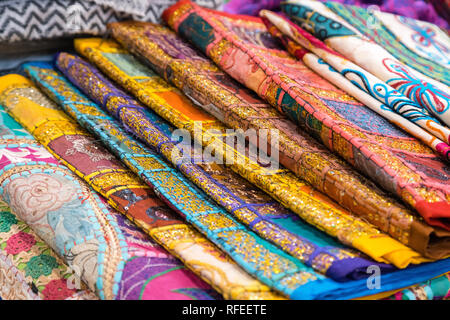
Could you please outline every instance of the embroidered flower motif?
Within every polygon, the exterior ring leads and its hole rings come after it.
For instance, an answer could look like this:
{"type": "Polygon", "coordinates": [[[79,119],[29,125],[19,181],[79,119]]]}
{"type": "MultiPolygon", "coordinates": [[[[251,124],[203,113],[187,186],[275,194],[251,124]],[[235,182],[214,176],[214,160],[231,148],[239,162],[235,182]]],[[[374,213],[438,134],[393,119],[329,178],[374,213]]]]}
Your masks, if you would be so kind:
{"type": "Polygon", "coordinates": [[[73,289],[69,289],[67,286],[67,281],[64,279],[60,279],[56,280],[52,280],[47,284],[42,292],[43,295],[46,300],[63,300],[69,297],[75,293],[76,291],[73,289]]]}
{"type": "Polygon", "coordinates": [[[0,213],[0,232],[9,232],[11,228],[11,226],[17,223],[18,221],[14,215],[11,212],[5,211],[1,212],[0,213]]]}
{"type": "Polygon", "coordinates": [[[77,153],[87,154],[93,162],[97,162],[103,160],[113,160],[114,156],[104,151],[104,149],[99,146],[93,139],[85,136],[75,136],[67,135],[66,138],[68,141],[72,143],[72,147],[66,151],[66,155],[73,155],[77,153]]]}
{"type": "Polygon", "coordinates": [[[26,276],[30,276],[34,279],[36,279],[43,275],[47,276],[51,274],[52,270],[58,267],[58,264],[55,257],[50,256],[45,254],[41,254],[30,259],[27,263],[25,268],[26,272],[26,276]]]}
{"type": "Polygon", "coordinates": [[[20,253],[21,252],[25,251],[29,251],[36,242],[35,238],[30,234],[21,231],[21,232],[18,233],[14,235],[7,240],[7,245],[5,249],[8,254],[15,255],[20,253]]]}
{"type": "Polygon", "coordinates": [[[48,211],[53,211],[58,209],[65,203],[73,199],[76,195],[76,189],[62,177],[54,175],[39,173],[29,175],[16,178],[6,186],[6,192],[10,199],[10,207],[21,219],[30,224],[36,223],[44,217],[48,211]]]}

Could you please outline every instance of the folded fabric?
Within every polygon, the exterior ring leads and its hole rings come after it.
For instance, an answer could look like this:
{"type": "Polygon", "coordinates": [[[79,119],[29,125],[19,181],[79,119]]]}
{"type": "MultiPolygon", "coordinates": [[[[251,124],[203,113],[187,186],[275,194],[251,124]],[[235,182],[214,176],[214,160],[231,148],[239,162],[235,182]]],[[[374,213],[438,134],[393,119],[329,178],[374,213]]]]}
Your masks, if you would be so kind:
{"type": "MultiPolygon", "coordinates": [[[[344,57],[354,63],[357,67],[346,63],[346,76],[365,90],[370,92],[374,97],[393,108],[406,104],[411,105],[404,97],[408,98],[414,103],[438,118],[450,127],[450,96],[449,92],[450,76],[448,69],[438,64],[424,71],[419,71],[409,67],[410,59],[404,59],[404,63],[398,60],[385,49],[388,45],[383,43],[383,47],[363,36],[346,21],[363,20],[351,17],[344,20],[332,12],[323,4],[308,0],[297,0],[281,4],[283,11],[297,24],[321,40],[344,57]],[[330,29],[329,24],[336,27],[330,29]]],[[[447,127],[445,143],[449,143],[450,139],[447,127]]],[[[395,37],[387,43],[398,43],[395,37]]],[[[331,64],[338,70],[338,64],[331,64]]],[[[367,30],[376,30],[373,27],[367,30]]],[[[398,50],[402,52],[406,50],[398,50]]],[[[432,126],[429,130],[433,130],[432,126]]]]}
{"type": "MultiPolygon", "coordinates": [[[[330,237],[304,222],[296,215],[270,199],[267,195],[247,182],[229,169],[220,164],[206,161],[199,163],[195,160],[185,160],[181,163],[177,163],[178,158],[167,156],[182,152],[169,140],[175,128],[128,96],[103,77],[95,68],[78,58],[67,55],[60,55],[58,59],[58,67],[79,87],[118,119],[130,132],[140,138],[157,151],[162,158],[176,166],[184,175],[241,221],[262,237],[274,243],[288,253],[320,272],[338,281],[343,281],[367,277],[367,266],[378,265],[383,272],[394,271],[393,267],[366,259],[356,252],[340,245],[330,237]],[[109,90],[94,90],[95,87],[108,88],[109,90]],[[118,96],[123,101],[117,101],[118,96]],[[137,116],[140,121],[135,121],[137,116]]],[[[107,56],[122,60],[122,66],[128,64],[132,67],[132,57],[124,58],[125,53],[117,52],[118,46],[113,41],[107,56]]],[[[37,78],[43,83],[48,76],[48,72],[39,72],[28,69],[33,78],[37,78]]],[[[116,149],[119,154],[121,147],[107,142],[113,140],[102,137],[104,142],[111,145],[110,150],[116,149]]],[[[91,130],[99,133],[98,120],[91,123],[91,130]]],[[[83,40],[76,40],[77,48],[87,42],[83,40]]],[[[99,43],[94,39],[89,39],[86,44],[99,43]]],[[[69,103],[61,101],[61,105],[68,109],[69,103]]],[[[103,43],[107,49],[109,44],[103,43]]],[[[163,85],[160,78],[158,84],[163,85]]],[[[144,150],[149,149],[141,145],[144,150]]]]}
{"type": "MultiPolygon", "coordinates": [[[[98,298],[88,289],[84,283],[79,283],[78,289],[75,284],[73,271],[58,257],[56,253],[41,240],[38,235],[31,230],[29,226],[17,217],[4,202],[0,200],[0,294],[3,300],[94,300],[98,298]]],[[[8,126],[3,126],[0,140],[2,145],[9,143],[3,134],[8,130],[8,126]]],[[[1,162],[8,161],[8,153],[4,153],[0,149],[0,158],[1,162]]],[[[7,117],[2,117],[2,121],[8,121],[7,117]]]]}
{"type": "Polygon", "coordinates": [[[410,288],[405,289],[394,294],[386,299],[391,300],[446,300],[450,298],[450,274],[447,273],[438,277],[417,285],[410,288]]]}
{"type": "MultiPolygon", "coordinates": [[[[262,166],[246,152],[235,146],[232,141],[226,142],[230,131],[216,120],[197,108],[182,95],[178,90],[169,86],[165,88],[161,86],[155,87],[154,83],[162,81],[151,72],[147,76],[143,77],[146,68],[140,67],[139,79],[130,78],[127,74],[126,68],[117,63],[113,68],[104,68],[104,71],[148,106],[179,129],[187,130],[197,142],[203,144],[206,149],[214,150],[214,156],[220,161],[227,164],[234,171],[269,194],[283,205],[299,215],[309,223],[314,225],[348,245],[352,246],[367,254],[374,259],[381,262],[390,262],[402,269],[410,263],[417,263],[424,260],[413,251],[386,235],[381,233],[371,225],[354,216],[322,194],[318,193],[287,170],[283,169],[275,170],[262,166]]],[[[132,22],[133,28],[123,24],[112,27],[133,32],[138,31],[130,40],[139,38],[145,41],[147,46],[141,50],[151,62],[156,57],[156,64],[163,70],[171,70],[173,57],[168,55],[147,37],[139,35],[144,29],[168,40],[175,38],[174,34],[165,28],[149,24],[137,26],[132,22]],[[154,50],[145,50],[149,48],[154,50]]],[[[183,69],[194,75],[199,73],[188,65],[179,65],[179,69],[183,69]]],[[[193,51],[188,47],[183,47],[184,52],[191,56],[193,51]]],[[[175,79],[185,79],[177,73],[175,79]]],[[[177,67],[178,61],[174,61],[174,71],[177,67]]],[[[172,47],[167,48],[175,55],[172,47]]],[[[213,88],[212,93],[221,91],[213,88]]],[[[212,83],[207,83],[206,87],[211,87],[212,83]]],[[[196,82],[203,83],[204,78],[196,82]]],[[[218,98],[223,99],[221,94],[218,98]]]]}
{"type": "MultiPolygon", "coordinates": [[[[149,164],[144,168],[137,164],[130,165],[134,171],[138,171],[147,183],[164,199],[201,232],[226,252],[246,270],[260,280],[288,296],[300,290],[301,286],[312,281],[317,281],[318,291],[329,291],[329,281],[320,276],[297,260],[291,257],[247,229],[224,210],[213,202],[199,190],[187,181],[183,176],[166,165],[166,170],[164,170],[164,160],[159,160],[153,168],[149,164]]],[[[47,67],[44,71],[40,72],[38,68],[30,66],[27,70],[42,88],[53,98],[86,127],[104,136],[96,136],[106,142],[113,151],[125,162],[136,162],[136,157],[130,159],[130,155],[147,155],[148,150],[135,145],[132,149],[133,153],[127,152],[129,147],[125,148],[116,143],[111,143],[112,136],[104,137],[110,132],[122,132],[120,128],[113,119],[103,114],[107,118],[99,122],[100,118],[92,119],[82,116],[78,110],[77,105],[85,106],[89,104],[89,100],[80,94],[59,74],[47,67]],[[68,101],[67,96],[73,97],[68,101]]],[[[123,110],[132,99],[128,100],[109,83],[99,82],[97,77],[77,63],[75,57],[61,52],[57,59],[57,66],[69,73],[69,78],[77,84],[83,83],[89,86],[89,93],[95,93],[97,100],[101,100],[106,104],[116,104],[123,110]]],[[[151,159],[155,160],[155,153],[150,153],[151,159]]],[[[164,144],[162,140],[157,144],[164,144]]],[[[129,144],[135,143],[131,140],[129,144]]]]}
{"type": "MultiPolygon", "coordinates": [[[[427,2],[433,2],[434,1],[416,0],[334,0],[334,2],[366,8],[375,13],[383,11],[384,12],[389,12],[408,17],[433,23],[443,28],[450,28],[449,23],[442,17],[438,15],[442,12],[435,9],[433,4],[427,2]]],[[[223,11],[234,14],[258,15],[259,11],[264,9],[271,10],[278,9],[283,1],[281,0],[231,0],[223,6],[223,11]]],[[[445,5],[444,1],[440,0],[436,0],[436,2],[445,5]]],[[[324,0],[319,1],[324,2],[324,0]]]]}
{"type": "Polygon", "coordinates": [[[449,84],[450,76],[448,71],[449,65],[449,38],[447,34],[435,25],[425,22],[401,16],[378,11],[371,12],[359,7],[345,5],[334,2],[326,2],[327,12],[332,11],[331,14],[335,13],[334,17],[342,19],[355,28],[363,35],[377,43],[398,59],[410,67],[436,80],[449,84]]]}
{"type": "MultiPolygon", "coordinates": [[[[106,23],[123,20],[134,20],[158,22],[163,10],[176,2],[176,0],[160,0],[155,3],[151,1],[125,1],[85,0],[3,0],[0,3],[0,43],[5,42],[10,43],[20,41],[41,40],[85,34],[96,35],[103,35],[106,31],[106,23]]],[[[199,5],[211,8],[218,8],[222,0],[198,0],[199,5]]]]}
{"type": "MultiPolygon", "coordinates": [[[[211,299],[217,296],[211,288],[183,266],[179,261],[169,255],[140,231],[134,227],[121,215],[104,204],[95,192],[63,166],[30,136],[8,135],[2,136],[5,143],[0,151],[2,158],[0,176],[1,196],[11,207],[18,217],[26,223],[47,243],[55,250],[72,269],[77,277],[82,280],[103,299],[211,299]],[[136,269],[142,270],[140,274],[136,274],[136,269]]],[[[25,99],[46,105],[49,101],[37,93],[37,89],[31,89],[22,85],[2,89],[1,104],[10,107],[28,103],[20,100],[25,99]]],[[[40,259],[44,265],[48,260],[52,263],[41,272],[48,273],[57,261],[44,254],[37,259],[33,274],[39,276],[40,259]]],[[[23,129],[3,112],[3,118],[19,132],[23,129]]],[[[10,84],[14,81],[6,76],[1,79],[10,84]]],[[[104,155],[97,152],[97,156],[104,155]]]]}
{"type": "MultiPolygon", "coordinates": [[[[267,255],[262,249],[263,242],[261,240],[257,243],[248,237],[244,237],[241,233],[234,238],[247,245],[235,244],[234,250],[238,251],[245,250],[247,255],[255,260],[262,255],[272,272],[280,276],[280,283],[276,285],[280,291],[284,284],[290,291],[290,296],[295,299],[308,299],[337,298],[344,299],[367,294],[371,291],[365,279],[343,283],[338,283],[312,272],[305,271],[295,273],[295,269],[291,269],[291,275],[282,278],[282,270],[286,261],[281,255],[276,255],[274,250],[271,255],[267,255]]],[[[51,72],[42,75],[40,84],[44,78],[51,86],[47,85],[45,90],[53,90],[54,96],[58,97],[59,101],[69,105],[68,110],[85,124],[89,124],[92,130],[102,117],[89,118],[81,115],[74,106],[85,107],[89,105],[87,98],[79,100],[75,97],[80,96],[75,89],[71,90],[68,82],[61,82],[61,78],[56,77],[51,72]]],[[[384,284],[380,291],[388,290],[409,283],[415,283],[417,278],[411,276],[413,271],[409,268],[400,273],[383,275],[380,280],[384,284]]],[[[414,274],[419,274],[421,279],[431,271],[435,273],[447,268],[450,263],[450,259],[443,262],[423,265],[419,269],[415,268],[414,274]]],[[[114,93],[108,85],[95,83],[95,79],[91,77],[92,93],[101,90],[108,91],[107,96],[113,98],[106,104],[111,105],[114,101],[121,100],[114,93]]],[[[224,234],[233,229],[232,225],[224,223],[218,219],[214,219],[213,223],[208,224],[211,229],[220,228],[224,234]]],[[[75,70],[67,66],[76,64],[69,60],[68,55],[60,54],[57,64],[66,70],[75,70]]],[[[263,269],[263,277],[270,277],[269,269],[263,269]]],[[[124,153],[126,149],[122,147],[119,152],[124,153]]],[[[110,117],[110,124],[114,124],[114,120],[110,117]]],[[[105,128],[107,133],[112,127],[105,128]]],[[[197,222],[196,226],[202,228],[197,222]]]]}
{"type": "MultiPolygon", "coordinates": [[[[0,103],[17,119],[55,156],[108,200],[110,204],[131,219],[154,239],[198,275],[209,282],[228,298],[244,299],[257,298],[277,298],[276,294],[271,293],[268,288],[252,278],[235,264],[231,259],[190,226],[174,218],[174,213],[161,202],[151,190],[78,126],[28,80],[20,75],[9,75],[0,78],[0,103]]],[[[165,255],[161,261],[161,267],[157,261],[159,249],[149,240],[143,240],[144,235],[134,231],[120,231],[125,221],[122,216],[107,208],[87,185],[75,176],[66,168],[50,163],[34,162],[36,167],[31,168],[29,163],[22,164],[24,175],[30,174],[31,182],[48,174],[50,186],[42,191],[43,196],[54,200],[56,208],[61,210],[62,222],[51,208],[43,210],[44,218],[34,221],[39,227],[42,222],[44,235],[57,247],[60,254],[80,263],[80,272],[89,267],[84,274],[88,278],[85,282],[98,290],[101,297],[122,299],[155,298],[161,297],[211,299],[211,288],[196,277],[176,260],[165,255]],[[54,218],[51,225],[45,224],[47,215],[54,218]],[[61,230],[61,235],[55,238],[53,230],[61,230]],[[136,275],[136,270],[143,270],[141,274],[136,275]],[[75,217],[70,216],[72,212],[78,213],[75,217]],[[133,257],[135,250],[137,255],[139,259],[133,257]],[[137,284],[132,281],[139,278],[137,284]]],[[[19,179],[20,175],[14,175],[14,166],[10,165],[2,169],[12,177],[19,179]]],[[[32,191],[20,187],[19,181],[14,186],[26,196],[32,191]]],[[[26,205],[17,194],[17,205],[26,205]]],[[[45,208],[47,204],[41,199],[40,205],[45,208]]],[[[37,209],[30,207],[31,214],[37,209]]],[[[39,182],[36,187],[39,196],[39,182]]]]}
{"type": "MultiPolygon", "coordinates": [[[[403,209],[398,207],[393,211],[395,204],[375,193],[373,185],[361,183],[359,177],[311,139],[301,133],[276,113],[270,113],[270,108],[258,108],[253,113],[252,106],[260,106],[261,101],[217,69],[212,63],[198,55],[171,32],[165,28],[149,24],[135,23],[111,24],[113,35],[142,57],[163,76],[181,89],[218,118],[236,128],[249,128],[242,119],[250,118],[256,129],[267,128],[281,131],[279,151],[286,157],[280,156],[280,161],[321,191],[328,194],[343,205],[350,208],[354,213],[362,216],[382,230],[419,251],[426,256],[437,257],[448,254],[448,232],[436,232],[403,209]],[[438,236],[431,243],[431,234],[438,236]],[[259,120],[257,115],[262,115],[263,119],[259,120]],[[276,123],[279,118],[283,123],[276,123]],[[275,126],[270,122],[274,120],[275,126]]],[[[361,234],[354,236],[361,228],[352,226],[351,217],[333,212],[333,218],[345,223],[348,227],[345,232],[338,232],[327,213],[330,209],[323,206],[325,197],[321,195],[315,199],[310,196],[310,187],[287,172],[278,175],[264,171],[260,175],[261,167],[257,164],[253,171],[248,167],[237,169],[238,173],[270,194],[287,207],[311,223],[330,234],[368,254],[375,259],[380,258],[383,254],[370,251],[371,245],[356,244],[355,238],[361,238],[361,234]],[[311,212],[312,204],[316,209],[311,212]]],[[[183,111],[189,104],[180,108],[153,88],[160,80],[145,68],[132,68],[122,62],[115,62],[112,57],[106,56],[102,63],[95,62],[112,78],[157,112],[180,128],[191,128],[198,119],[192,117],[193,111],[183,111]]],[[[172,88],[168,91],[174,97],[182,95],[172,88]]],[[[400,262],[405,266],[406,256],[399,260],[393,259],[388,261],[397,260],[396,265],[400,262]]],[[[139,66],[138,62],[131,60],[132,65],[139,66]]],[[[130,60],[130,56],[126,55],[124,60],[130,60]]],[[[389,250],[395,247],[382,246],[389,250]]],[[[192,106],[191,110],[199,110],[192,106]]]]}
{"type": "Polygon", "coordinates": [[[406,97],[402,98],[403,103],[392,102],[389,106],[377,100],[370,90],[365,90],[357,83],[352,82],[350,68],[365,76],[376,88],[384,85],[382,81],[373,77],[329,48],[319,40],[315,38],[285,17],[263,9],[261,15],[270,33],[281,40],[285,45],[290,53],[303,61],[307,66],[326,79],[358,100],[365,105],[405,131],[418,139],[438,153],[445,159],[450,160],[450,146],[441,140],[447,141],[450,134],[450,130],[441,125],[439,121],[423,111],[420,106],[411,105],[406,97]]]}
{"type": "Polygon", "coordinates": [[[261,20],[254,18],[232,16],[210,10],[202,9],[188,1],[182,1],[165,11],[165,18],[172,27],[185,37],[190,39],[227,72],[253,90],[298,123],[326,146],[340,155],[368,177],[372,178],[387,191],[394,193],[414,208],[429,221],[448,227],[447,217],[450,209],[448,184],[450,180],[448,165],[429,149],[400,131],[392,129],[382,117],[374,113],[363,112],[368,109],[360,104],[306,67],[302,62],[297,61],[285,52],[268,45],[273,42],[261,20]]]}

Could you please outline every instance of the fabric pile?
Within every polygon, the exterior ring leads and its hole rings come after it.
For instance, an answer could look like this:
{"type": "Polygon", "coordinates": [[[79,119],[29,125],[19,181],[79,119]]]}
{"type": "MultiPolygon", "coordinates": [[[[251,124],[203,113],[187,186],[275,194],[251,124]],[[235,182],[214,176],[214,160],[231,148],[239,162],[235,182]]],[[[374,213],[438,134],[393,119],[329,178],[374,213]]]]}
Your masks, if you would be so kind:
{"type": "Polygon", "coordinates": [[[216,0],[188,1],[126,2],[92,0],[0,1],[0,47],[11,45],[10,53],[32,43],[53,42],[45,59],[28,53],[10,61],[0,55],[0,68],[5,65],[0,81],[0,299],[45,300],[300,300],[327,299],[441,300],[450,298],[450,39],[446,30],[445,11],[432,1],[408,1],[421,9],[420,16],[402,16],[389,0],[375,9],[368,0],[331,2],[311,0],[224,2],[216,0]],[[46,12],[48,18],[33,19],[36,10],[46,12]],[[71,41],[62,46],[62,38],[71,41]]]}

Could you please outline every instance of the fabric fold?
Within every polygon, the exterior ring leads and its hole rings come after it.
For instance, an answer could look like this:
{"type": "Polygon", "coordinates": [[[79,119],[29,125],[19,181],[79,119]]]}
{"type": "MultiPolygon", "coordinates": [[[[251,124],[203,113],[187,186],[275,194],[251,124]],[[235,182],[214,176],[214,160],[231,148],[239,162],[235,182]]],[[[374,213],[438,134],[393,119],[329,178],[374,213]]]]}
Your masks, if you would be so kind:
{"type": "MultiPolygon", "coordinates": [[[[265,299],[277,298],[279,295],[272,293],[269,288],[251,277],[240,268],[226,255],[189,225],[175,218],[174,213],[158,199],[152,191],[83,130],[77,125],[27,79],[18,75],[8,75],[0,78],[1,102],[16,119],[63,164],[103,195],[113,207],[128,217],[173,255],[178,258],[190,269],[220,292],[225,298],[246,299],[254,298],[265,299]]],[[[154,290],[150,285],[148,291],[143,289],[130,293],[130,287],[136,286],[120,274],[133,277],[135,268],[140,268],[137,260],[130,264],[135,266],[127,269],[127,257],[136,250],[126,242],[128,233],[121,232],[115,219],[125,220],[119,214],[112,215],[93,192],[78,178],[72,177],[70,181],[76,182],[84,191],[88,201],[84,200],[80,205],[92,205],[93,209],[77,210],[79,215],[95,212],[99,218],[92,225],[85,222],[84,226],[92,233],[102,225],[106,234],[97,238],[91,235],[92,241],[103,241],[99,250],[108,249],[112,244],[117,245],[118,256],[107,258],[105,253],[97,255],[100,259],[113,265],[108,267],[100,265],[97,269],[102,276],[108,269],[108,277],[115,280],[106,282],[108,288],[94,278],[89,282],[101,292],[105,291],[105,298],[120,298],[122,294],[134,299],[143,292],[154,298],[161,294],[161,287],[154,290]],[[120,291],[119,283],[122,279],[126,289],[120,291]],[[115,262],[118,270],[113,271],[115,262]],[[108,238],[108,245],[104,242],[108,238]]],[[[164,269],[174,272],[174,285],[183,287],[178,282],[184,282],[196,292],[196,299],[210,299],[212,291],[208,285],[194,276],[192,272],[184,269],[178,261],[171,258],[164,269]],[[178,281],[176,275],[181,277],[178,281]]],[[[147,276],[152,272],[151,263],[146,260],[148,250],[154,251],[150,241],[139,241],[137,251],[143,250],[141,262],[148,266],[142,276],[147,276]]],[[[61,168],[66,176],[73,176],[66,167],[61,168]]],[[[192,298],[186,290],[180,295],[186,298],[192,298]]],[[[130,231],[131,243],[136,232],[130,231]]],[[[96,275],[90,271],[88,275],[96,275]]],[[[52,168],[42,170],[57,170],[52,168]]],[[[83,201],[84,196],[77,201],[83,201]]],[[[168,297],[171,291],[168,287],[168,297]]],[[[170,278],[170,273],[165,276],[170,278]]],[[[80,253],[86,252],[80,249],[80,253]]]]}
{"type": "MultiPolygon", "coordinates": [[[[398,195],[403,201],[419,211],[429,222],[436,216],[438,225],[448,226],[447,220],[441,217],[447,215],[450,211],[447,164],[428,148],[414,139],[389,125],[385,119],[372,112],[364,112],[367,108],[320,77],[302,63],[278,48],[260,19],[235,16],[201,8],[188,1],[182,1],[165,11],[165,21],[184,37],[189,39],[225,71],[238,81],[244,84],[279,110],[284,113],[333,151],[337,153],[364,174],[374,180],[387,191],[398,195]]],[[[140,39],[134,45],[142,47],[146,39],[140,39]]],[[[113,35],[118,39],[120,30],[115,32],[113,28],[113,35]]],[[[127,35],[124,29],[122,41],[126,41],[127,35]]]]}
{"type": "MultiPolygon", "coordinates": [[[[394,270],[392,266],[378,263],[365,258],[355,251],[344,247],[325,234],[315,229],[299,219],[298,216],[274,202],[268,196],[222,165],[204,160],[200,163],[195,159],[186,159],[181,163],[171,155],[183,152],[170,140],[175,128],[128,96],[102,76],[95,68],[77,57],[62,54],[58,59],[58,67],[81,89],[106,110],[117,118],[129,132],[143,140],[158,153],[160,158],[172,163],[176,168],[231,214],[264,238],[277,245],[286,252],[322,273],[338,281],[345,281],[367,277],[366,268],[371,265],[378,265],[384,274],[394,270]],[[108,88],[108,90],[94,90],[95,87],[108,88]],[[163,131],[159,128],[167,128],[163,131]]],[[[100,120],[83,121],[86,126],[107,144],[111,150],[124,154],[116,143],[112,144],[113,139],[108,139],[97,127],[100,120]]],[[[26,71],[38,82],[44,82],[49,73],[45,71],[33,71],[32,64],[26,71]]],[[[118,46],[112,41],[108,56],[112,57],[114,52],[123,65],[132,60],[113,49],[118,46]]],[[[59,104],[66,109],[71,107],[81,113],[76,103],[70,104],[60,99],[59,104]]],[[[138,145],[149,154],[150,150],[136,141],[138,145]]],[[[69,109],[70,114],[78,114],[77,118],[86,118],[69,109]]],[[[77,40],[78,45],[85,43],[84,40],[77,40]]],[[[185,181],[178,174],[176,180],[185,181]]],[[[117,132],[118,128],[110,131],[117,132]]],[[[171,181],[173,177],[165,179],[171,181]]],[[[126,164],[131,162],[124,160],[126,164]]]]}
{"type": "MultiPolygon", "coordinates": [[[[175,208],[188,222],[194,226],[232,258],[245,270],[258,279],[288,296],[293,292],[301,290],[302,286],[310,281],[317,282],[316,294],[328,291],[330,286],[338,287],[333,282],[320,275],[258,236],[247,229],[224,210],[210,200],[175,171],[166,166],[164,171],[164,160],[160,160],[152,170],[151,161],[147,162],[145,169],[138,165],[131,165],[134,171],[140,171],[141,175],[150,187],[171,207],[175,208]]],[[[28,64],[25,68],[36,82],[72,115],[75,119],[79,120],[92,131],[101,132],[105,135],[108,130],[115,132],[122,132],[120,128],[114,125],[113,118],[102,130],[98,130],[102,122],[96,121],[90,121],[84,117],[80,117],[80,113],[73,107],[79,102],[83,107],[91,102],[78,92],[62,77],[53,70],[49,69],[39,77],[36,68],[28,64]],[[74,97],[67,101],[67,96],[74,97]]],[[[56,59],[58,67],[67,72],[71,80],[79,84],[83,83],[89,85],[89,92],[97,95],[97,99],[109,105],[118,104],[125,113],[124,107],[133,101],[115,90],[112,84],[98,81],[98,77],[83,68],[73,56],[61,52],[56,59]],[[79,74],[74,73],[79,70],[79,74]]],[[[110,145],[111,137],[105,141],[114,152],[118,153],[121,160],[131,162],[126,156],[127,150],[120,145],[110,145]]],[[[131,149],[138,154],[147,156],[147,151],[137,144],[131,149]]],[[[96,108],[96,104],[92,104],[92,108],[96,108]]],[[[128,144],[135,144],[130,140],[128,144]]]]}
{"type": "MultiPolygon", "coordinates": [[[[344,299],[356,297],[378,291],[369,288],[366,279],[342,283],[338,283],[312,272],[304,268],[302,272],[294,272],[289,276],[282,278],[282,274],[280,269],[286,268],[280,263],[286,263],[281,255],[277,256],[273,253],[269,256],[261,250],[262,240],[256,243],[249,237],[245,237],[242,233],[235,236],[239,241],[232,250],[240,251],[245,249],[246,255],[252,254],[253,251],[259,256],[266,256],[265,260],[269,259],[269,265],[275,274],[280,275],[280,283],[276,286],[280,291],[283,285],[290,289],[290,297],[294,299],[344,299]]],[[[450,259],[446,259],[438,262],[416,266],[388,274],[382,274],[380,279],[384,285],[378,288],[379,291],[390,290],[403,287],[403,286],[419,282],[423,279],[437,275],[450,266],[450,259]]],[[[223,232],[231,231],[233,227],[220,225],[211,224],[210,227],[215,227],[222,228],[223,232]]],[[[74,92],[68,90],[63,93],[64,97],[59,96],[67,102],[67,96],[73,98],[74,92]]],[[[52,77],[47,74],[46,79],[56,87],[61,88],[61,84],[57,85],[52,77]]],[[[258,277],[271,277],[266,273],[258,277]]],[[[242,257],[241,263],[245,262],[246,257],[242,257]]]]}
{"type": "MultiPolygon", "coordinates": [[[[434,243],[436,232],[400,206],[394,209],[394,203],[388,202],[375,192],[372,184],[358,183],[360,177],[313,140],[297,131],[295,125],[291,124],[276,113],[270,112],[270,106],[264,104],[245,89],[224,74],[213,65],[180,40],[174,33],[165,28],[150,24],[133,23],[110,24],[114,36],[122,41],[132,51],[142,58],[161,75],[172,82],[207,110],[234,128],[274,129],[280,132],[280,161],[291,169],[321,191],[329,195],[395,238],[410,246],[413,238],[415,248],[425,255],[434,257],[445,256],[442,250],[448,250],[449,243],[444,231],[434,243]],[[270,119],[281,120],[281,124],[272,125],[270,119]],[[258,119],[258,114],[268,119],[258,119]],[[283,161],[283,153],[285,158],[292,161],[283,161]],[[377,212],[387,212],[379,216],[377,212]],[[253,111],[253,105],[257,110],[253,111]]],[[[158,90],[152,89],[152,84],[160,81],[142,65],[139,72],[129,72],[131,66],[113,62],[113,58],[102,59],[103,63],[98,62],[99,54],[88,54],[104,72],[164,118],[179,128],[192,128],[196,118],[192,117],[193,111],[186,112],[172,103],[166,97],[157,95],[158,90]]],[[[259,165],[252,172],[250,168],[242,168],[236,171],[245,178],[273,196],[285,206],[298,214],[307,221],[332,235],[336,235],[335,231],[324,223],[321,216],[312,217],[303,203],[306,196],[307,185],[287,172],[277,176],[271,173],[259,178],[259,165]]],[[[341,241],[352,235],[352,230],[339,237],[341,241]]],[[[315,204],[327,198],[322,197],[309,204],[315,204]]],[[[132,60],[130,65],[141,65],[136,60],[132,60]]],[[[323,213],[329,211],[318,204],[323,213]]],[[[199,110],[192,106],[190,110],[199,110]]],[[[130,60],[129,55],[123,60],[130,60]]]]}

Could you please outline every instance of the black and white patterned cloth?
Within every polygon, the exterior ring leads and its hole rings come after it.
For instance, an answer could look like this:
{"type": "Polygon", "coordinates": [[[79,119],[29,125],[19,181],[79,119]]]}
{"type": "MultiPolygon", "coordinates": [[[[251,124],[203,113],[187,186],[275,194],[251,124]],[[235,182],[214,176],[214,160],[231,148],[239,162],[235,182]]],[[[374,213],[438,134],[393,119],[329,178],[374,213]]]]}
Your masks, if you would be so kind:
{"type": "MultiPolygon", "coordinates": [[[[125,20],[134,20],[154,22],[160,22],[162,12],[167,8],[177,2],[177,0],[0,0],[0,43],[11,43],[24,41],[61,38],[84,34],[93,35],[103,35],[106,31],[106,23],[125,20]]],[[[223,0],[193,0],[200,5],[210,8],[218,9],[222,4],[223,0]]]]}

